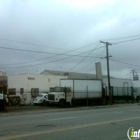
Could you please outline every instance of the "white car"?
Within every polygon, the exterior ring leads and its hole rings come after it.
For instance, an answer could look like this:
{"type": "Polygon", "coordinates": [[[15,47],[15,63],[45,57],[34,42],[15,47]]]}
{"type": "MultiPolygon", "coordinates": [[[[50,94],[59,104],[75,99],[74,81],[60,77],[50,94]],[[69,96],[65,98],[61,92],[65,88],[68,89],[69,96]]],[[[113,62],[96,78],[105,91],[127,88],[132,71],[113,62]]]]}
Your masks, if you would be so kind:
{"type": "Polygon", "coordinates": [[[34,105],[47,105],[48,98],[48,94],[44,93],[42,93],[38,96],[37,96],[33,102],[34,102],[34,105]]]}

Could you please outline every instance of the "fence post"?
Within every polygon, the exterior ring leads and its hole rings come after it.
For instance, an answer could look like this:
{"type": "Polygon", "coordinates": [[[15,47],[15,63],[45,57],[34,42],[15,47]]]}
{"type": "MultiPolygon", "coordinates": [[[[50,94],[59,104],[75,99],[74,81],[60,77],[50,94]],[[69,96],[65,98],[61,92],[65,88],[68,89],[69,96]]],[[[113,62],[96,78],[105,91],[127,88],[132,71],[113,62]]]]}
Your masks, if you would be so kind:
{"type": "Polygon", "coordinates": [[[112,104],[114,104],[114,88],[115,87],[111,86],[112,94],[112,104]]]}
{"type": "Polygon", "coordinates": [[[134,98],[133,87],[131,87],[131,93],[132,99],[132,103],[134,103],[134,98]]]}
{"type": "Polygon", "coordinates": [[[87,87],[87,107],[88,105],[88,85],[87,87]]]}

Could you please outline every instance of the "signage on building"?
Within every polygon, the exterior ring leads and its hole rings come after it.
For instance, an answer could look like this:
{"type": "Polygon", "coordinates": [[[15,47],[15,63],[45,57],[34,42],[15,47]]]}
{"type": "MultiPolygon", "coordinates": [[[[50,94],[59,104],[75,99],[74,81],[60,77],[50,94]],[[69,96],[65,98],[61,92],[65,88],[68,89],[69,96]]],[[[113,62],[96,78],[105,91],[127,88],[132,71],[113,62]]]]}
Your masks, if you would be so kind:
{"type": "Polygon", "coordinates": [[[28,77],[28,80],[35,80],[35,78],[33,77],[28,77]]]}

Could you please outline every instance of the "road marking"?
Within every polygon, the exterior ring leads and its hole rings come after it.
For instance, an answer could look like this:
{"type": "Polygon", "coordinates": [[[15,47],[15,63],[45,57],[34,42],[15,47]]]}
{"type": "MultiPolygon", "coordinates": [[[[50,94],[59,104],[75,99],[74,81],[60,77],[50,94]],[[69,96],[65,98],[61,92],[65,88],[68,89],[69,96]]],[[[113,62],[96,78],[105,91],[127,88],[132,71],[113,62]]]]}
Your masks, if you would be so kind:
{"type": "Polygon", "coordinates": [[[68,127],[55,129],[51,130],[47,130],[38,132],[29,133],[16,135],[4,137],[1,137],[1,140],[8,140],[15,139],[13,140],[21,138],[34,136],[53,133],[60,132],[62,132],[71,130],[84,128],[96,126],[103,125],[107,124],[120,122],[133,120],[140,119],[140,117],[133,117],[135,118],[130,118],[118,120],[114,120],[101,122],[94,123],[81,125],[68,127]]]}
{"type": "Polygon", "coordinates": [[[66,117],[64,118],[60,118],[54,119],[50,119],[50,121],[57,121],[62,120],[73,119],[77,117],[66,117]]]}
{"type": "Polygon", "coordinates": [[[123,113],[123,111],[119,111],[121,112],[114,112],[117,113],[123,113]]]}
{"type": "Polygon", "coordinates": [[[131,112],[139,112],[140,110],[128,110],[131,112]]]}

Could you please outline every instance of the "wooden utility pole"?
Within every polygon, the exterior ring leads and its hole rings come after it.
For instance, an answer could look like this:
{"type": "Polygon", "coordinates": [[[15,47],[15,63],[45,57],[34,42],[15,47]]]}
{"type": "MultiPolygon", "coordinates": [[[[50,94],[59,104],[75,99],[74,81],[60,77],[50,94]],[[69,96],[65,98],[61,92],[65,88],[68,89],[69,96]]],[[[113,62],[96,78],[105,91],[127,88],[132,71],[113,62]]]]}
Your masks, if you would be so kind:
{"type": "Polygon", "coordinates": [[[100,41],[100,43],[106,44],[106,53],[107,65],[107,69],[108,83],[109,96],[110,100],[110,105],[112,105],[112,94],[111,89],[110,76],[109,62],[109,55],[108,46],[111,45],[112,45],[112,44],[108,42],[100,41]]]}

